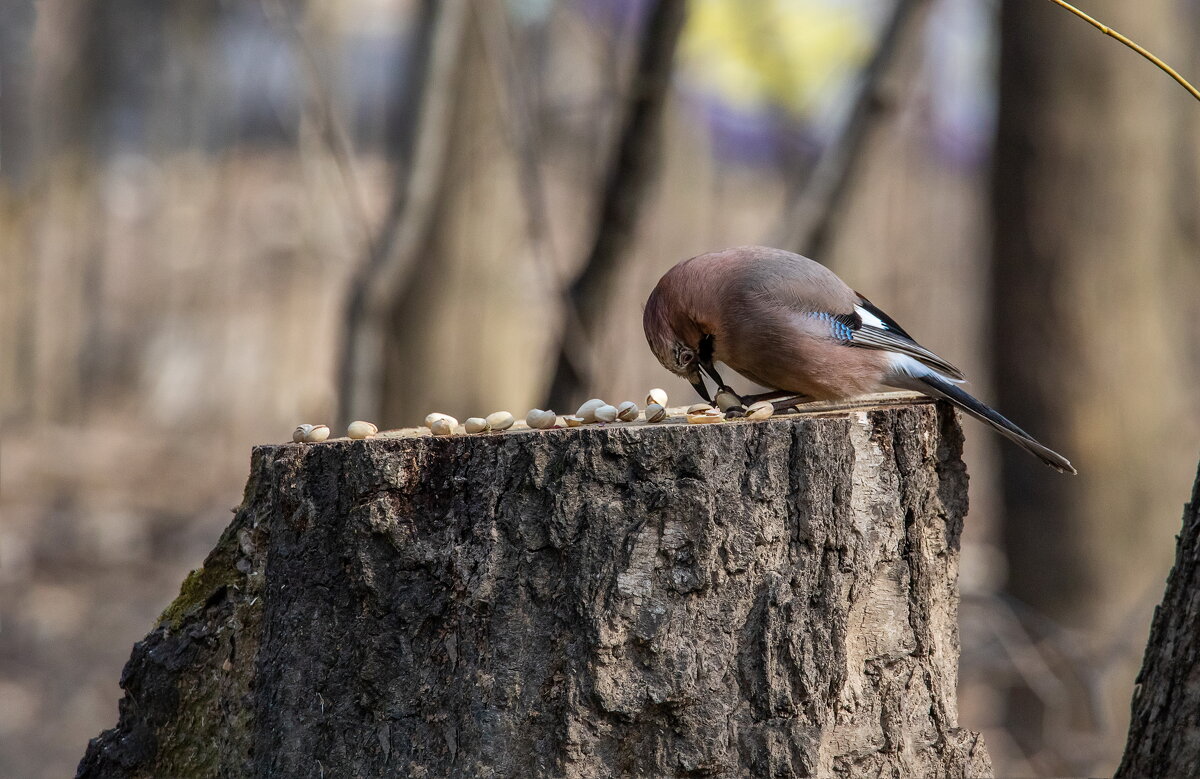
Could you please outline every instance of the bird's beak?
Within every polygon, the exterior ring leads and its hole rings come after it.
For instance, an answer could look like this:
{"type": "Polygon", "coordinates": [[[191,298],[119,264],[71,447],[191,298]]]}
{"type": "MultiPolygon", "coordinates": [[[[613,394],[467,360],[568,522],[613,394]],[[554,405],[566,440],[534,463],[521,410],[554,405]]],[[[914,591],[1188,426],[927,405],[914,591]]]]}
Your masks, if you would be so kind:
{"type": "Polygon", "coordinates": [[[703,378],[698,370],[694,370],[688,374],[688,379],[697,392],[705,402],[712,403],[712,398],[704,382],[703,378]]]}

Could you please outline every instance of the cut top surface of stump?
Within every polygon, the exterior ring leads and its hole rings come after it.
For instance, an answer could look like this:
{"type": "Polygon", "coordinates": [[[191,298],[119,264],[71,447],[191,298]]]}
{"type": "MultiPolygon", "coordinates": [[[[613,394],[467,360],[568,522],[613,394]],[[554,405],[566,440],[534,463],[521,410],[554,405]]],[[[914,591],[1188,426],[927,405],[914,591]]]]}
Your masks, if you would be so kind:
{"type": "Polygon", "coordinates": [[[957,724],[957,549],[966,503],[960,432],[948,406],[887,399],[757,421],[697,426],[629,423],[524,433],[257,446],[243,504],[219,543],[153,632],[137,645],[121,681],[127,692],[117,727],[92,740],[80,776],[238,775],[271,776],[979,776],[991,771],[981,739],[957,724]]]}
{"type": "MultiPolygon", "coordinates": [[[[371,439],[416,438],[492,437],[521,434],[540,434],[555,430],[578,430],[590,428],[611,429],[633,428],[649,426],[687,425],[687,405],[667,408],[667,418],[659,422],[651,423],[643,419],[626,422],[618,421],[606,423],[592,422],[573,427],[564,425],[541,429],[531,428],[525,421],[518,419],[510,428],[476,433],[459,432],[454,435],[434,436],[428,427],[420,426],[378,431],[371,439]]],[[[901,406],[931,404],[937,402],[928,396],[912,392],[889,392],[868,395],[844,401],[824,401],[803,403],[794,411],[776,412],[771,419],[788,419],[817,418],[833,416],[844,416],[849,413],[901,406]]],[[[738,418],[724,421],[737,424],[764,421],[738,418]]],[[[344,436],[320,442],[325,444],[354,440],[344,436]]],[[[559,417],[570,416],[560,412],[559,417]]]]}

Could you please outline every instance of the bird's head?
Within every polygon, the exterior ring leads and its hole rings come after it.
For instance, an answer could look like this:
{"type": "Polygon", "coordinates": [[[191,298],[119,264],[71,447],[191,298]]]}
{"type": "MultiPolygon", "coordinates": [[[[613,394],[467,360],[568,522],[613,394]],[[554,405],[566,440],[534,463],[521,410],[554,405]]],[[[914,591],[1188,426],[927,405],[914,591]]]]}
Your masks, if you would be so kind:
{"type": "Polygon", "coordinates": [[[705,334],[703,329],[688,313],[678,297],[673,294],[669,273],[659,283],[648,299],[643,314],[643,327],[648,344],[658,361],[669,371],[688,380],[702,397],[711,402],[711,397],[702,379],[700,360],[701,344],[705,334]]]}

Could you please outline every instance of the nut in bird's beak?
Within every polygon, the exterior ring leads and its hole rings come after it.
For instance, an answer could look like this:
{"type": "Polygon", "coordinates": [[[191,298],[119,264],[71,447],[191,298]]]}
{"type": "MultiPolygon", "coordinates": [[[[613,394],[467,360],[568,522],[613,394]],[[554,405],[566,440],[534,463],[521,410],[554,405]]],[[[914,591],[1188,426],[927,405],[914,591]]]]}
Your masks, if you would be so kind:
{"type": "Polygon", "coordinates": [[[712,398],[705,384],[702,376],[698,370],[694,369],[688,375],[688,379],[699,395],[707,402],[712,403],[712,398]]]}

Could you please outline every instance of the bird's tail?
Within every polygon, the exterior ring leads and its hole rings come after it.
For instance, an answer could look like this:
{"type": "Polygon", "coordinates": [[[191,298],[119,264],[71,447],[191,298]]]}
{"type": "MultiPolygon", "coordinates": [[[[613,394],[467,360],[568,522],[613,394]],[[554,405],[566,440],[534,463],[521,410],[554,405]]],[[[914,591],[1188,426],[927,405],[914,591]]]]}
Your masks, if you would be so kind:
{"type": "Polygon", "coordinates": [[[932,372],[922,376],[914,376],[906,374],[894,376],[888,381],[890,385],[912,390],[935,397],[947,400],[968,414],[985,423],[1053,468],[1064,473],[1077,474],[1076,470],[1066,458],[1045,446],[1005,417],[949,381],[932,372]]]}

